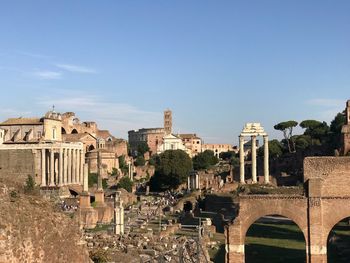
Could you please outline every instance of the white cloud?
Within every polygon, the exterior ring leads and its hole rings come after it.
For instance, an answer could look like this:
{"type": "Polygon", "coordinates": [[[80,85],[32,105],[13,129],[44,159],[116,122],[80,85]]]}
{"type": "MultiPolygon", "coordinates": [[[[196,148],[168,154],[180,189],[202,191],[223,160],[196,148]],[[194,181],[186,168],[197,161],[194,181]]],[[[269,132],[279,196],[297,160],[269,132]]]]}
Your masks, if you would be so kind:
{"type": "Polygon", "coordinates": [[[344,100],[336,99],[330,99],[318,98],[314,98],[316,99],[311,99],[306,102],[306,104],[314,106],[331,107],[336,107],[343,106],[344,104],[344,100]]]}
{"type": "Polygon", "coordinates": [[[129,104],[116,102],[116,103],[107,102],[96,96],[87,95],[83,96],[76,91],[69,93],[69,91],[61,92],[58,98],[52,97],[42,97],[38,99],[37,103],[42,106],[46,106],[44,110],[49,109],[53,104],[58,112],[74,111],[81,121],[95,121],[100,129],[109,129],[115,136],[120,137],[127,138],[127,131],[142,128],[159,127],[163,126],[162,112],[156,112],[146,111],[129,104]]]}
{"type": "Polygon", "coordinates": [[[62,73],[60,72],[54,71],[44,70],[42,71],[36,71],[32,73],[33,76],[37,78],[45,80],[60,79],[62,78],[62,73]]]}
{"type": "Polygon", "coordinates": [[[316,107],[320,110],[316,113],[316,117],[320,119],[320,120],[324,120],[328,122],[334,119],[335,115],[339,112],[343,111],[345,107],[345,100],[338,99],[320,98],[314,98],[316,99],[311,99],[306,101],[306,104],[312,106],[316,107]]]}
{"type": "Polygon", "coordinates": [[[98,72],[94,69],[83,66],[68,64],[56,64],[55,66],[61,69],[71,72],[79,73],[94,74],[98,72]]]}

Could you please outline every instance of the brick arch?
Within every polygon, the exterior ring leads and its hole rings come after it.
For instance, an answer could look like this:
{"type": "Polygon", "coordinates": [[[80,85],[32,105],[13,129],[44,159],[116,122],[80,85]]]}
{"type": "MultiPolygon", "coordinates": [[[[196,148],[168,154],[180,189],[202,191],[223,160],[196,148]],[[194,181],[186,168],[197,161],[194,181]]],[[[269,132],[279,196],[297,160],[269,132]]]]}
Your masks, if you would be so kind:
{"type": "Polygon", "coordinates": [[[350,203],[348,199],[330,199],[332,200],[323,201],[323,205],[324,211],[328,211],[324,214],[323,219],[323,244],[326,246],[328,243],[328,238],[331,231],[339,222],[346,218],[350,217],[350,203]]]}
{"type": "Polygon", "coordinates": [[[242,210],[237,219],[240,220],[241,230],[242,236],[243,234],[245,238],[246,233],[251,225],[255,222],[262,217],[270,215],[277,215],[282,216],[288,218],[294,222],[300,228],[303,233],[306,241],[307,239],[307,202],[305,198],[298,199],[268,198],[270,197],[265,198],[261,197],[260,200],[254,200],[254,202],[249,201],[249,204],[243,204],[244,202],[240,205],[246,206],[248,207],[242,210]]]}

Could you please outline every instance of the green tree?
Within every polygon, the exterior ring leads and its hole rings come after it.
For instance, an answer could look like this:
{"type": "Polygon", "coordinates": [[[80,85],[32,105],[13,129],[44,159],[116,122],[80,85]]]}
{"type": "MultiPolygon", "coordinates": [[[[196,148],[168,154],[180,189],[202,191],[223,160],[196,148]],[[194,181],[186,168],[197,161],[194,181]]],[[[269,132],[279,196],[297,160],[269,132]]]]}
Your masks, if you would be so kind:
{"type": "Polygon", "coordinates": [[[130,179],[130,178],[126,176],[122,178],[121,179],[118,183],[117,186],[118,189],[122,188],[128,191],[128,192],[132,192],[133,183],[130,179]]]}
{"type": "Polygon", "coordinates": [[[125,160],[125,156],[123,155],[121,156],[119,156],[118,159],[119,163],[119,167],[123,175],[124,175],[128,174],[129,170],[128,164],[127,164],[125,160]]]}
{"type": "Polygon", "coordinates": [[[229,160],[236,154],[232,151],[229,151],[225,152],[221,152],[219,155],[220,158],[224,160],[229,160]]]}
{"type": "Polygon", "coordinates": [[[30,193],[34,191],[35,189],[36,184],[34,179],[33,176],[29,175],[28,174],[26,181],[25,186],[24,188],[25,192],[30,193]]]}
{"type": "Polygon", "coordinates": [[[142,156],[151,149],[149,147],[147,143],[147,142],[142,141],[142,142],[139,143],[137,147],[137,154],[138,156],[142,156]]]}
{"type": "Polygon", "coordinates": [[[144,166],[145,164],[145,158],[142,156],[138,156],[135,161],[135,163],[134,161],[135,166],[144,166]]]}
{"type": "Polygon", "coordinates": [[[293,134],[293,128],[297,126],[298,124],[299,123],[293,120],[288,120],[290,121],[281,122],[275,125],[274,128],[275,130],[279,130],[283,132],[284,137],[287,143],[288,150],[290,153],[295,152],[295,144],[292,138],[293,134]]]}
{"type": "Polygon", "coordinates": [[[214,152],[210,150],[207,150],[203,152],[196,155],[193,159],[193,166],[195,170],[207,169],[212,166],[218,163],[218,159],[214,154],[214,152]]]}
{"type": "Polygon", "coordinates": [[[330,147],[332,150],[337,149],[339,150],[342,146],[342,132],[341,134],[342,126],[346,123],[346,119],[345,112],[341,113],[338,113],[335,117],[331,122],[330,127],[329,141],[330,147]]]}
{"type": "MultiPolygon", "coordinates": [[[[269,148],[269,158],[271,158],[271,159],[280,157],[283,153],[283,147],[281,143],[278,140],[274,139],[276,140],[271,140],[268,142],[269,148]]],[[[263,157],[264,155],[264,146],[263,146],[258,149],[258,153],[257,153],[259,157],[263,157]]]]}
{"type": "Polygon", "coordinates": [[[301,127],[305,129],[304,135],[306,135],[310,136],[312,140],[312,144],[320,145],[325,143],[328,136],[329,130],[329,128],[326,122],[322,122],[315,120],[305,120],[300,123],[300,127],[301,127]]]}
{"type": "Polygon", "coordinates": [[[150,184],[152,191],[157,191],[177,188],[182,183],[186,182],[188,176],[192,170],[192,160],[185,151],[179,150],[167,150],[159,155],[156,159],[155,170],[155,175],[150,179],[150,184]]]}

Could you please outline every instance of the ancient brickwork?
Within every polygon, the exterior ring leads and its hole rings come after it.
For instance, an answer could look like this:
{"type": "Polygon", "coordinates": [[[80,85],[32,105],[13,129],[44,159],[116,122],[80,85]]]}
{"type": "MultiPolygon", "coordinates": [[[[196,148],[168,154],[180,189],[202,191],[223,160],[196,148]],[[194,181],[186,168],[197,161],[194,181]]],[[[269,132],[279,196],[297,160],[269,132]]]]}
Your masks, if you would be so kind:
{"type": "Polygon", "coordinates": [[[239,206],[239,214],[230,226],[226,230],[226,262],[245,263],[244,246],[246,233],[250,226],[258,219],[264,216],[271,215],[278,215],[286,217],[294,221],[299,227],[303,233],[306,241],[307,263],[327,263],[327,245],[329,233],[338,222],[350,216],[350,190],[348,186],[350,182],[350,157],[312,157],[304,159],[304,177],[306,196],[296,195],[292,196],[288,195],[263,195],[241,196],[239,206]]]}

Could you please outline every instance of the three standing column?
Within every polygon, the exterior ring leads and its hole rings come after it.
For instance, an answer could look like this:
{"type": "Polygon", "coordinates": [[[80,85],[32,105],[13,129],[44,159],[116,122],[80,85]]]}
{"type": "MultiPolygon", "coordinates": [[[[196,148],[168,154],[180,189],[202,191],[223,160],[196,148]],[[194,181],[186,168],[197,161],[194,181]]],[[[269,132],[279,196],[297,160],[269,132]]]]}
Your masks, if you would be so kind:
{"type": "Polygon", "coordinates": [[[63,185],[63,151],[61,147],[59,150],[59,165],[58,172],[59,176],[58,185],[61,186],[63,185]]]}
{"type": "Polygon", "coordinates": [[[269,157],[268,140],[268,136],[263,136],[264,144],[264,173],[265,183],[268,184],[269,182],[269,157]]]}
{"type": "Polygon", "coordinates": [[[253,135],[251,138],[252,150],[251,154],[252,164],[252,179],[253,183],[257,183],[257,166],[256,149],[256,136],[253,135]]]}
{"type": "Polygon", "coordinates": [[[239,149],[240,167],[240,183],[243,184],[245,183],[245,171],[244,154],[244,136],[239,136],[239,149]]]}
{"type": "Polygon", "coordinates": [[[54,155],[54,151],[51,147],[50,152],[50,184],[48,185],[53,186],[55,186],[54,177],[55,168],[54,155]]]}

